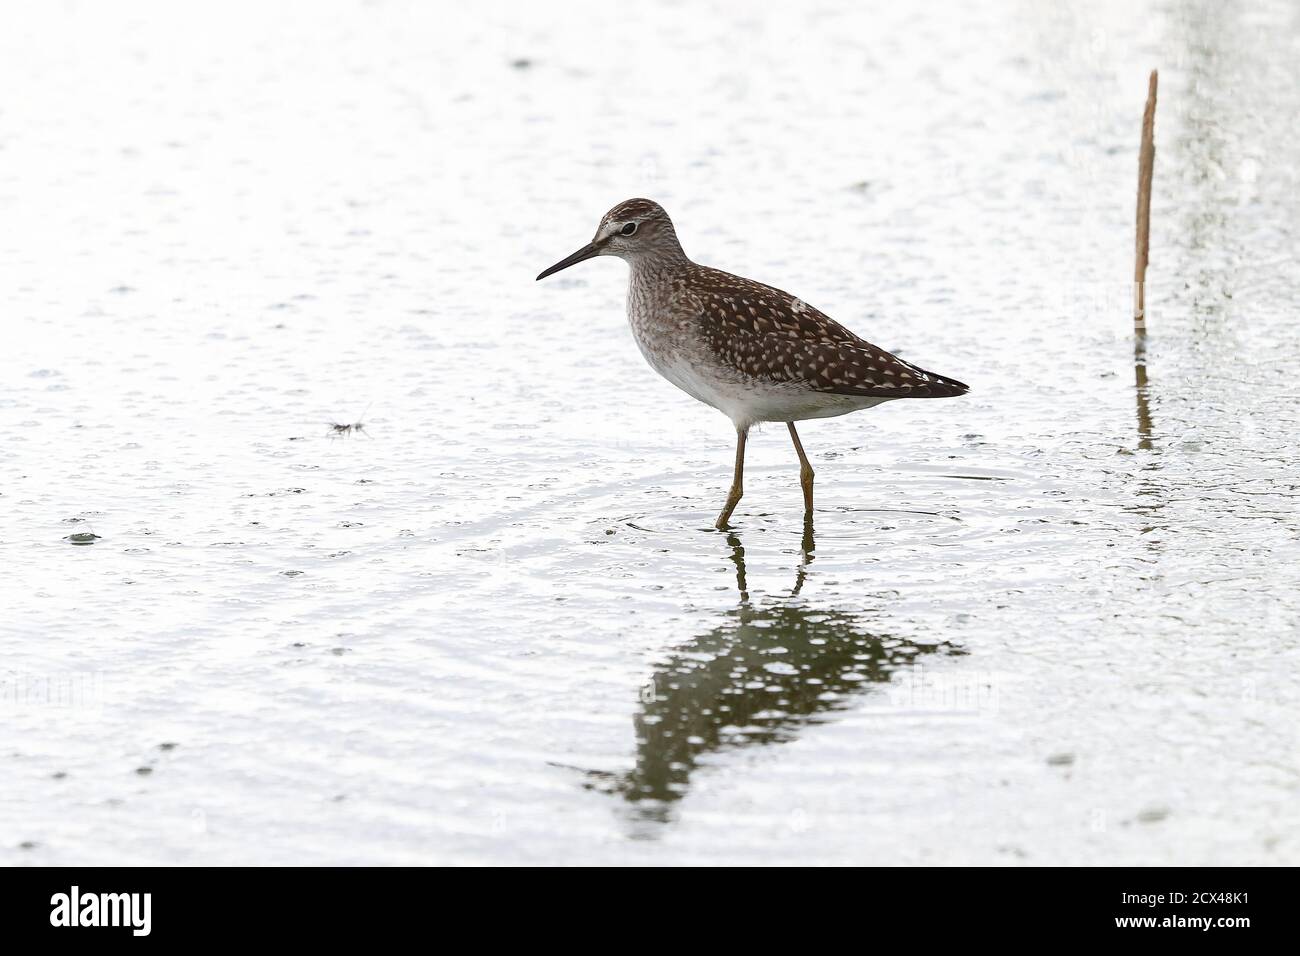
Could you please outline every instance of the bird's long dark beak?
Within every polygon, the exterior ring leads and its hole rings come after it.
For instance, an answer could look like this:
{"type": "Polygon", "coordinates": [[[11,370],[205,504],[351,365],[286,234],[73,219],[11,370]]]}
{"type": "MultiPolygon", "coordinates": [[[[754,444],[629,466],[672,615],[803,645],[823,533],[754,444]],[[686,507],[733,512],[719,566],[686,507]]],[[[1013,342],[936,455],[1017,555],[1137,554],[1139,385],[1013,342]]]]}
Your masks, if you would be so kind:
{"type": "Polygon", "coordinates": [[[537,281],[567,268],[577,263],[596,256],[600,254],[601,246],[593,241],[572,254],[546,269],[537,276],[537,281]]]}

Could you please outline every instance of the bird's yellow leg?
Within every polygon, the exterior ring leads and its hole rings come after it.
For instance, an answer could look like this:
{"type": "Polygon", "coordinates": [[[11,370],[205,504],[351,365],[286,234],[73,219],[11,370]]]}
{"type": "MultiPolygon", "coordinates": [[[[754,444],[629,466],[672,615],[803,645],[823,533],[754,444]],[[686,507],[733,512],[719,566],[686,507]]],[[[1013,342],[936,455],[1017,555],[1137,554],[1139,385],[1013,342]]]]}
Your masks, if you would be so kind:
{"type": "Polygon", "coordinates": [[[748,428],[737,431],[737,444],[733,482],[724,507],[716,522],[715,527],[720,530],[725,529],[734,510],[743,495],[743,486],[742,482],[745,448],[748,428]]]}
{"type": "Polygon", "coordinates": [[[788,428],[801,464],[800,477],[804,500],[806,515],[811,515],[813,511],[813,487],[814,473],[802,446],[793,422],[787,422],[788,428]]]}

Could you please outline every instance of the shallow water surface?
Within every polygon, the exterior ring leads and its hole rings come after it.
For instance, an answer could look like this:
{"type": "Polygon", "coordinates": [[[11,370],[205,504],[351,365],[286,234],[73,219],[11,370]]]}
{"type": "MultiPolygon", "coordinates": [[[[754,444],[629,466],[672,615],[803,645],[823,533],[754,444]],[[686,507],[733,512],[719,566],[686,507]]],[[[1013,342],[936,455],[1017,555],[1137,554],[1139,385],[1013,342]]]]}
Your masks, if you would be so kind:
{"type": "Polygon", "coordinates": [[[1300,109],[1297,13],[1277,4],[1006,4],[975,10],[844,3],[769,14],[741,4],[500,8],[458,21],[418,4],[237,5],[203,13],[150,5],[52,7],[0,36],[0,79],[10,91],[0,142],[6,344],[0,352],[0,556],[3,560],[0,859],[10,863],[1300,863],[1300,652],[1297,282],[1300,147],[1285,119],[1300,109]],[[626,266],[597,259],[537,285],[531,277],[587,240],[606,207],[635,194],[662,201],[693,258],[786,288],[905,358],[973,385],[965,399],[904,402],[800,427],[817,472],[817,512],[805,523],[793,449],[780,425],[751,436],[745,496],[729,534],[711,530],[731,475],[731,425],[656,377],[638,355],[622,314],[626,266]],[[1148,68],[1161,68],[1147,336],[1134,344],[1129,283],[1138,133],[1148,68]]]}

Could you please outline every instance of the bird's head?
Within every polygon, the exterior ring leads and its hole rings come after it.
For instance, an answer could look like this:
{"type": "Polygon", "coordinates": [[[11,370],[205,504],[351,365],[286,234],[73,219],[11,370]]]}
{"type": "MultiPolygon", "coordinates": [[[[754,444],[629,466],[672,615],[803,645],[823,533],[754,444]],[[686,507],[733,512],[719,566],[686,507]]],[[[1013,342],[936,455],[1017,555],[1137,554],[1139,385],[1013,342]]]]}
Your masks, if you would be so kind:
{"type": "Polygon", "coordinates": [[[603,216],[591,242],[538,275],[539,280],[584,260],[603,255],[616,256],[632,262],[644,258],[658,258],[677,259],[684,257],[672,223],[664,209],[652,200],[637,198],[627,200],[614,207],[603,216]]]}

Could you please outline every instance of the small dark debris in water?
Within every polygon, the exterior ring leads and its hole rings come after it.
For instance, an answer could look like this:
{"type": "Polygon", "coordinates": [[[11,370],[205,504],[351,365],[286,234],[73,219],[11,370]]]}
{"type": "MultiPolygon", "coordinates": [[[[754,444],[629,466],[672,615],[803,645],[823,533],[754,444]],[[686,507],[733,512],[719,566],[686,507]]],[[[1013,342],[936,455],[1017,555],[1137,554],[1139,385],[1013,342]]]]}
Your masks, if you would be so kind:
{"type": "Polygon", "coordinates": [[[296,648],[302,648],[308,645],[304,642],[293,642],[292,646],[296,648]]]}
{"type": "Polygon", "coordinates": [[[365,409],[355,422],[349,423],[342,423],[332,422],[328,423],[329,431],[327,437],[336,438],[344,438],[355,435],[363,435],[368,438],[363,422],[373,404],[371,402],[365,409]]]}
{"type": "Polygon", "coordinates": [[[346,794],[338,794],[331,798],[333,802],[343,802],[346,798],[346,794]]]}
{"type": "Polygon", "coordinates": [[[292,577],[302,575],[304,572],[300,570],[287,570],[278,573],[284,576],[288,576],[292,577]]]}
{"type": "Polygon", "coordinates": [[[177,748],[178,744],[174,742],[163,742],[158,745],[158,749],[164,751],[171,751],[177,748]]]}
{"type": "Polygon", "coordinates": [[[65,537],[71,544],[83,546],[92,544],[102,536],[89,532],[78,532],[65,537]]]}
{"type": "Polygon", "coordinates": [[[131,293],[135,291],[135,288],[125,285],[120,285],[108,290],[114,294],[123,295],[131,293]]]}
{"type": "Polygon", "coordinates": [[[150,776],[153,772],[153,768],[149,766],[143,766],[136,768],[135,773],[140,776],[150,776]]]}
{"type": "Polygon", "coordinates": [[[1170,811],[1164,807],[1151,807],[1140,811],[1137,815],[1137,822],[1146,824],[1160,822],[1168,817],[1170,811]]]}
{"type": "Polygon", "coordinates": [[[338,523],[337,527],[342,528],[364,527],[364,523],[360,522],[345,521],[338,523]]]}
{"type": "Polygon", "coordinates": [[[353,435],[362,435],[368,438],[368,434],[366,434],[364,424],[359,422],[349,424],[329,423],[330,432],[329,437],[334,438],[344,438],[353,435]]]}
{"type": "Polygon", "coordinates": [[[336,647],[331,649],[331,653],[335,656],[342,656],[351,652],[352,648],[342,647],[336,647]]]}
{"type": "Polygon", "coordinates": [[[871,187],[870,181],[863,180],[852,184],[849,188],[852,191],[860,193],[865,193],[869,191],[871,187]]]}
{"type": "Polygon", "coordinates": [[[35,841],[23,841],[17,845],[20,850],[33,850],[39,848],[39,843],[35,841]]]}
{"type": "Polygon", "coordinates": [[[1051,766],[1071,766],[1075,761],[1075,754],[1067,752],[1063,752],[1050,755],[1047,759],[1047,764],[1051,766]]]}
{"type": "Polygon", "coordinates": [[[76,516],[62,519],[63,523],[75,524],[76,523],[81,523],[85,521],[84,517],[76,516]]]}
{"type": "Polygon", "coordinates": [[[59,771],[51,774],[51,778],[55,780],[59,780],[66,779],[68,776],[67,772],[63,771],[59,771]]]}
{"type": "Polygon", "coordinates": [[[300,441],[305,440],[305,436],[292,436],[287,439],[289,441],[300,441]]]}
{"type": "Polygon", "coordinates": [[[517,70],[525,70],[529,69],[534,65],[534,61],[529,58],[521,57],[511,61],[511,67],[517,70]]]}

